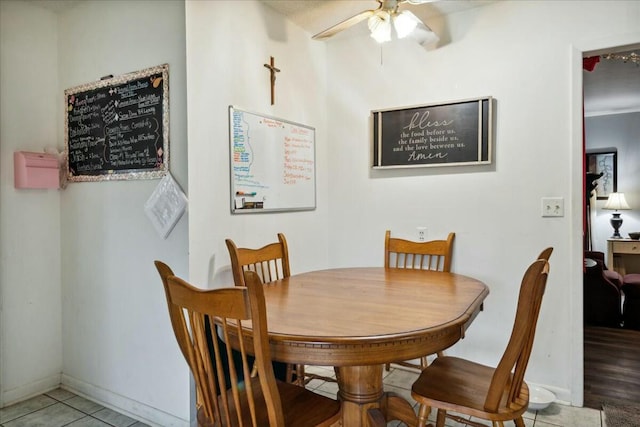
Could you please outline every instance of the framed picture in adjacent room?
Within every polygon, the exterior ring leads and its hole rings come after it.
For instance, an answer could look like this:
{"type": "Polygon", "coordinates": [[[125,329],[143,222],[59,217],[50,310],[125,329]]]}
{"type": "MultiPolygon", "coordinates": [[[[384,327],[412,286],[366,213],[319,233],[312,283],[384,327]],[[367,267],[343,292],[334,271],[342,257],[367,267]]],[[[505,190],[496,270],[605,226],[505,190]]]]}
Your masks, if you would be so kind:
{"type": "Polygon", "coordinates": [[[598,200],[604,200],[608,199],[609,194],[617,191],[617,151],[614,149],[608,149],[604,150],[588,150],[586,154],[586,166],[587,172],[603,175],[595,181],[597,185],[595,190],[598,200]]]}

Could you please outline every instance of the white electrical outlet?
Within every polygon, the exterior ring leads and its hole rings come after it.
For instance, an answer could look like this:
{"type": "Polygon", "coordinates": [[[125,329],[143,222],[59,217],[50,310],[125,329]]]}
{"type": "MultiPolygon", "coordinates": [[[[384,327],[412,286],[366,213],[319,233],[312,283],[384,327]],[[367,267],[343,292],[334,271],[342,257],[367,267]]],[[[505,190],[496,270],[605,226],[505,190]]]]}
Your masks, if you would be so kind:
{"type": "Polygon", "coordinates": [[[561,197],[544,197],[541,199],[542,203],[542,217],[564,217],[564,199],[561,197]]]}
{"type": "Polygon", "coordinates": [[[418,241],[425,241],[426,237],[426,227],[417,227],[417,237],[418,241]]]}

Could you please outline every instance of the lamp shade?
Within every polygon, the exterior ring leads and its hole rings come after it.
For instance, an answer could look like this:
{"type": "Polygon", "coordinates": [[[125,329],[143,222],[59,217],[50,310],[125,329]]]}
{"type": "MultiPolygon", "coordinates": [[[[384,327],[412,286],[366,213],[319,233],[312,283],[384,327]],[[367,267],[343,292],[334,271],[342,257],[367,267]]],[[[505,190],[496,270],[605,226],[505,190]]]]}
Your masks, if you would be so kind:
{"type": "Polygon", "coordinates": [[[611,193],[608,198],[608,199],[603,208],[609,210],[629,210],[630,208],[625,198],[624,193],[611,193]]]}

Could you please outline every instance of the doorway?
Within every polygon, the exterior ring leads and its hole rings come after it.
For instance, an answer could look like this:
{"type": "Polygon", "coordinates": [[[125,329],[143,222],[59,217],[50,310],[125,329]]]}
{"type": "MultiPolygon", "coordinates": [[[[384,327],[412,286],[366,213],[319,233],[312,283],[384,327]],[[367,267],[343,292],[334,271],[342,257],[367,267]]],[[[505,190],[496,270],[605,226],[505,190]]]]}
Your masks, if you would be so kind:
{"type": "MultiPolygon", "coordinates": [[[[583,325],[583,406],[600,409],[605,401],[640,401],[640,332],[616,327],[612,320],[613,325],[583,325]]],[[[640,54],[640,45],[635,44],[604,48],[593,52],[583,51],[584,58],[597,58],[603,65],[595,64],[594,72],[584,71],[583,80],[584,106],[584,121],[588,122],[590,116],[624,114],[634,111],[636,115],[640,110],[637,106],[632,111],[624,103],[629,101],[623,97],[616,103],[613,89],[607,90],[607,77],[613,85],[620,83],[618,71],[612,71],[624,65],[634,72],[633,78],[640,79],[639,65],[628,59],[630,51],[640,54]],[[606,59],[607,54],[618,54],[614,59],[606,59]],[[590,96],[604,96],[608,99],[594,99],[590,96]],[[625,54],[627,59],[623,65],[625,54]],[[605,73],[610,71],[609,77],[605,73]]],[[[612,229],[607,219],[601,216],[598,229],[585,236],[583,248],[606,253],[607,238],[611,235],[612,229]]],[[[594,149],[605,151],[616,147],[605,147],[602,143],[590,146],[589,127],[586,123],[584,129],[586,142],[581,156],[585,159],[585,150],[594,149]]],[[[586,211],[589,191],[589,179],[583,170],[582,179],[587,190],[583,206],[586,211]]],[[[589,224],[591,219],[586,212],[583,216],[583,224],[589,224]]],[[[598,203],[601,209],[605,201],[597,202],[594,196],[590,204],[598,203]]],[[[637,86],[631,85],[622,88],[628,91],[622,95],[629,95],[629,89],[637,86]]],[[[625,191],[624,185],[621,189],[610,189],[614,191],[625,191]]],[[[588,309],[583,305],[583,315],[588,309]]],[[[612,144],[609,140],[603,144],[612,144]]],[[[611,261],[607,260],[611,269],[611,261]]]]}

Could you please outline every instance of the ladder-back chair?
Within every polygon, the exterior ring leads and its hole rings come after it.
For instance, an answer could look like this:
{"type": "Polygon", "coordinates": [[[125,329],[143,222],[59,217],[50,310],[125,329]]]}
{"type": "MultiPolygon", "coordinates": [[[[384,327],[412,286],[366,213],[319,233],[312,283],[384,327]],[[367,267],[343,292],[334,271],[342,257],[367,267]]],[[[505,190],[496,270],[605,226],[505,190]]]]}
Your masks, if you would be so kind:
{"type": "MultiPolygon", "coordinates": [[[[273,281],[285,278],[290,276],[290,268],[287,242],[284,234],[278,232],[278,242],[271,243],[259,249],[245,248],[238,248],[236,244],[230,238],[225,240],[229,253],[231,261],[231,268],[236,286],[244,286],[244,272],[249,271],[254,271],[261,279],[264,284],[269,283],[273,281]]],[[[318,375],[305,373],[304,365],[300,365],[288,364],[286,374],[287,381],[303,386],[312,379],[317,378],[330,381],[335,381],[334,379],[318,375]]]]}
{"type": "Polygon", "coordinates": [[[197,425],[204,427],[220,426],[225,427],[249,426],[258,427],[313,427],[328,427],[340,419],[340,405],[338,401],[311,392],[302,387],[276,380],[271,363],[264,292],[260,278],[254,272],[248,272],[243,280],[246,286],[206,290],[195,288],[185,281],[173,275],[167,275],[172,272],[166,265],[156,260],[156,265],[163,280],[172,324],[177,341],[195,379],[197,395],[197,425]],[[224,342],[229,345],[222,348],[215,339],[210,341],[206,334],[206,319],[214,319],[224,342]],[[251,376],[249,354],[253,355],[257,376],[251,376]],[[231,346],[237,349],[240,360],[232,355],[231,346]],[[246,331],[249,324],[251,332],[246,331]]]}
{"type": "Polygon", "coordinates": [[[461,358],[445,356],[439,357],[424,369],[412,387],[412,397],[420,404],[419,413],[419,427],[425,426],[432,407],[437,409],[436,427],[444,427],[446,417],[474,426],[486,426],[448,413],[453,412],[491,421],[493,426],[503,426],[505,421],[514,421],[517,427],[525,427],[522,415],[527,409],[529,401],[529,390],[524,378],[533,343],[542,300],[546,285],[549,268],[548,261],[539,258],[528,267],[521,282],[514,323],[509,341],[500,361],[495,368],[483,365],[461,358]]]}
{"type": "Polygon", "coordinates": [[[408,268],[449,272],[451,269],[453,242],[456,234],[450,232],[446,240],[435,240],[420,242],[391,237],[391,232],[387,230],[385,236],[385,268],[408,268]]]}
{"type": "MultiPolygon", "coordinates": [[[[385,234],[385,268],[403,268],[429,270],[450,272],[452,259],[453,243],[456,233],[450,232],[446,240],[435,240],[420,242],[413,241],[397,238],[392,238],[390,230],[387,230],[385,234]]],[[[427,366],[427,356],[420,357],[420,365],[409,361],[398,361],[393,363],[403,366],[421,370],[427,366]]],[[[385,364],[387,372],[390,368],[390,364],[385,364]]],[[[438,352],[438,356],[442,356],[443,352],[438,352]]]]}
{"type": "Polygon", "coordinates": [[[287,242],[284,234],[278,232],[278,242],[271,243],[259,249],[243,248],[238,248],[231,238],[225,240],[230,255],[232,272],[236,286],[244,286],[244,271],[255,271],[261,279],[263,283],[267,283],[284,278],[289,277],[290,273],[289,259],[287,242]]]}

